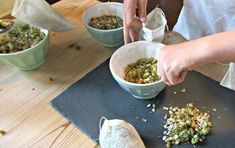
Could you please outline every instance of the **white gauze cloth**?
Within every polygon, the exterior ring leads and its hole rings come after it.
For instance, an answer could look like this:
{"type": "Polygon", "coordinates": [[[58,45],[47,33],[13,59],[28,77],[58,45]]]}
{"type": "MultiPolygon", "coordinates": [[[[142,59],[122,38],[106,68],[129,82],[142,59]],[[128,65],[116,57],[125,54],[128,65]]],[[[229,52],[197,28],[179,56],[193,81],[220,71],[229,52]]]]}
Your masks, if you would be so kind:
{"type": "Polygon", "coordinates": [[[16,17],[16,19],[25,23],[27,23],[36,27],[37,27],[49,30],[56,32],[68,31],[69,30],[77,28],[68,21],[60,14],[55,10],[44,0],[16,0],[15,3],[12,13],[12,16],[16,17]]]}
{"type": "MultiPolygon", "coordinates": [[[[141,139],[134,127],[129,123],[123,120],[116,119],[110,120],[104,119],[103,117],[104,121],[102,128],[101,129],[101,124],[100,126],[101,130],[100,131],[99,139],[100,147],[103,148],[145,148],[144,144],[141,139]]],[[[101,121],[102,123],[102,118],[101,121]]]]}
{"type": "MultiPolygon", "coordinates": [[[[186,39],[191,40],[201,38],[201,37],[221,32],[229,30],[235,29],[235,0],[196,0],[198,1],[192,0],[184,0],[184,4],[177,22],[173,30],[183,35],[186,39]]],[[[221,83],[222,86],[235,90],[235,64],[231,63],[228,71],[221,83]]]]}

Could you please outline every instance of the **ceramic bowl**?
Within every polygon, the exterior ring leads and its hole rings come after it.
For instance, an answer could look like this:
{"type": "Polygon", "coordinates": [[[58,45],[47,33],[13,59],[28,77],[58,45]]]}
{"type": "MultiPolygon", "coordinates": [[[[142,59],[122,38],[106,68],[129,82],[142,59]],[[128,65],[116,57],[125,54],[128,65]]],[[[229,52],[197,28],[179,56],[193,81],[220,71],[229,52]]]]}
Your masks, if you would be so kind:
{"type": "Polygon", "coordinates": [[[110,47],[110,48],[119,46],[123,45],[124,41],[123,36],[123,27],[120,27],[116,29],[106,30],[97,29],[92,27],[88,25],[91,18],[100,16],[105,15],[115,15],[121,17],[123,20],[123,5],[122,3],[112,2],[107,2],[105,3],[101,3],[87,9],[83,14],[82,19],[83,17],[83,22],[85,26],[88,31],[92,36],[93,37],[104,46],[106,47],[110,47]]]}
{"type": "Polygon", "coordinates": [[[45,59],[47,52],[49,44],[49,34],[48,30],[40,29],[41,31],[45,33],[45,35],[44,39],[34,46],[25,50],[19,52],[7,54],[1,54],[0,52],[0,62],[14,66],[20,70],[32,70],[37,68],[45,62],[45,59]]]}
{"type": "Polygon", "coordinates": [[[115,51],[110,60],[109,67],[112,74],[114,78],[121,87],[125,90],[130,93],[135,97],[139,99],[149,99],[153,98],[161,92],[164,88],[166,86],[165,83],[160,80],[153,83],[145,84],[138,84],[129,82],[123,79],[124,75],[124,68],[129,64],[135,62],[139,59],[144,58],[148,58],[153,57],[157,59],[158,59],[160,49],[164,46],[163,44],[154,42],[143,41],[140,41],[132,43],[123,46],[119,48],[119,49],[115,51]]]}

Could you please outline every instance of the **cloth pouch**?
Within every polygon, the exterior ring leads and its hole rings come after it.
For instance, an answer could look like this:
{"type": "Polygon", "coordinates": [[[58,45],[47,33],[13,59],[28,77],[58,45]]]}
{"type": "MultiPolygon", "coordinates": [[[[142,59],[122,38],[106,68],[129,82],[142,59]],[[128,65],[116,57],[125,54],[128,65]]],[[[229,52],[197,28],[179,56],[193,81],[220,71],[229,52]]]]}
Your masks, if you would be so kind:
{"type": "Polygon", "coordinates": [[[15,3],[12,13],[12,16],[16,17],[16,19],[21,21],[25,23],[27,23],[36,27],[45,29],[50,30],[56,32],[69,31],[67,30],[75,29],[76,27],[68,21],[65,18],[65,17],[60,14],[55,10],[44,0],[16,0],[15,3]]]}
{"type": "Polygon", "coordinates": [[[150,12],[147,16],[147,22],[142,24],[144,25],[143,26],[141,32],[141,38],[144,40],[149,41],[153,41],[162,42],[164,37],[165,30],[166,26],[168,30],[167,23],[167,21],[164,13],[160,8],[156,7],[155,9],[150,12]]]}
{"type": "Polygon", "coordinates": [[[145,148],[144,144],[136,130],[131,124],[123,120],[115,119],[111,120],[105,119],[107,118],[102,118],[100,122],[100,132],[99,139],[101,148],[145,148]],[[101,122],[104,120],[102,127],[101,126],[101,122]]]}

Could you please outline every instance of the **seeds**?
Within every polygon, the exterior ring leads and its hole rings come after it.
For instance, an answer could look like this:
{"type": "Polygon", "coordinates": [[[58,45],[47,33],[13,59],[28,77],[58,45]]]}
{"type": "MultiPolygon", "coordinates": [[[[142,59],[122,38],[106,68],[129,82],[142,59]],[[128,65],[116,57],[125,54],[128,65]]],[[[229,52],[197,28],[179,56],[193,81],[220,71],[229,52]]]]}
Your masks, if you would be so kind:
{"type": "Polygon", "coordinates": [[[125,80],[133,83],[144,84],[148,83],[152,83],[158,80],[159,80],[159,78],[157,74],[157,61],[156,59],[152,57],[153,58],[145,58],[137,60],[135,63],[131,63],[126,66],[124,70],[124,74],[125,74],[124,78],[125,80]]]}
{"type": "Polygon", "coordinates": [[[0,19],[0,29],[6,29],[6,30],[11,28],[14,23],[14,21],[10,19],[0,19]]]}
{"type": "Polygon", "coordinates": [[[141,121],[143,122],[147,122],[147,119],[146,118],[142,118],[141,121]]]}
{"type": "MultiPolygon", "coordinates": [[[[174,144],[178,145],[179,143],[188,141],[192,144],[195,144],[204,140],[206,135],[210,132],[212,128],[212,124],[210,121],[210,115],[207,113],[203,113],[199,111],[196,107],[194,107],[192,103],[188,104],[187,105],[187,106],[183,108],[174,107],[170,107],[168,113],[169,111],[169,116],[165,115],[164,119],[166,120],[164,127],[167,131],[164,131],[163,133],[165,137],[166,146],[169,147],[174,144]]],[[[168,108],[164,106],[164,110],[168,110],[168,108]]]]}
{"type": "Polygon", "coordinates": [[[111,15],[102,15],[104,16],[96,17],[91,18],[90,23],[89,21],[89,26],[93,27],[97,29],[106,30],[115,29],[123,26],[123,21],[119,16],[111,15]]]}
{"type": "Polygon", "coordinates": [[[185,93],[186,91],[186,89],[184,88],[180,90],[182,91],[180,92],[185,93]]]}
{"type": "Polygon", "coordinates": [[[149,104],[146,106],[147,108],[151,107],[151,104],[149,104]]]}
{"type": "Polygon", "coordinates": [[[6,134],[7,133],[3,130],[0,130],[0,136],[2,136],[6,134]]]}
{"type": "Polygon", "coordinates": [[[10,31],[9,33],[0,35],[0,53],[13,53],[25,50],[26,49],[30,48],[36,45],[42,40],[44,39],[45,35],[46,34],[40,31],[40,30],[27,24],[25,25],[21,25],[17,26],[10,31]]]}

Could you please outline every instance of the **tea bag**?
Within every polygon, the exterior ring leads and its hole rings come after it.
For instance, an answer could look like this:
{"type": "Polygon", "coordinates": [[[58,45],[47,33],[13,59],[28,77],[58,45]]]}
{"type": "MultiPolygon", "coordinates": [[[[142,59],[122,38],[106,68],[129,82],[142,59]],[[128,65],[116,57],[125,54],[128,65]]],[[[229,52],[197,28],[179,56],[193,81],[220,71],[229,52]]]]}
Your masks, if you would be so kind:
{"type": "Polygon", "coordinates": [[[134,127],[129,123],[123,120],[116,119],[112,120],[107,120],[106,118],[102,118],[101,121],[101,123],[103,119],[104,121],[102,128],[100,127],[101,128],[99,138],[101,148],[145,148],[144,144],[141,139],[134,127]]]}
{"type": "Polygon", "coordinates": [[[16,0],[15,3],[12,13],[12,16],[16,17],[16,19],[34,26],[37,27],[49,30],[56,32],[68,31],[69,30],[76,28],[76,27],[66,20],[65,17],[64,17],[55,10],[44,0],[16,0]]]}
{"type": "Polygon", "coordinates": [[[167,23],[164,12],[159,8],[157,6],[155,9],[150,12],[147,16],[147,22],[145,23],[143,23],[142,32],[141,30],[141,35],[142,39],[143,39],[147,41],[153,41],[162,42],[162,41],[164,37],[165,27],[167,27],[167,23]]]}

